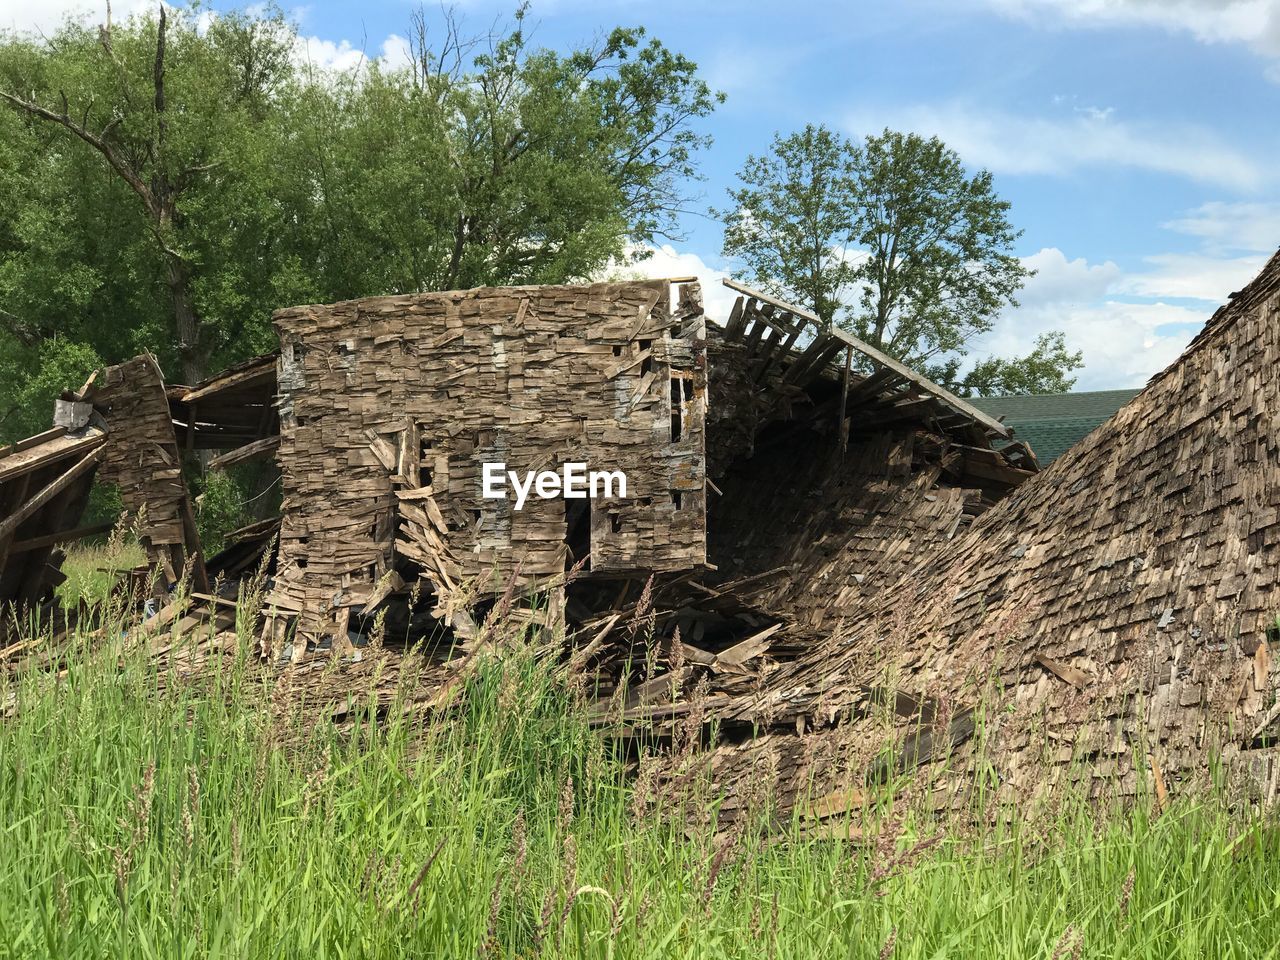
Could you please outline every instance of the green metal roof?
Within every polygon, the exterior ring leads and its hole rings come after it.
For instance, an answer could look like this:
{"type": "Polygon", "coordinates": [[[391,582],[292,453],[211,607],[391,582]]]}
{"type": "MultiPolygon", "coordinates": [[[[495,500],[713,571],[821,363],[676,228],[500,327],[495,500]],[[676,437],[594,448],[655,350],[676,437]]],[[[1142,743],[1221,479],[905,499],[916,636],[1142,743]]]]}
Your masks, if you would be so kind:
{"type": "Polygon", "coordinates": [[[1137,389],[1069,393],[968,399],[970,404],[986,413],[1000,419],[1014,429],[1015,439],[1027,441],[1042,466],[1046,466],[1094,429],[1107,420],[1138,393],[1137,389]]]}

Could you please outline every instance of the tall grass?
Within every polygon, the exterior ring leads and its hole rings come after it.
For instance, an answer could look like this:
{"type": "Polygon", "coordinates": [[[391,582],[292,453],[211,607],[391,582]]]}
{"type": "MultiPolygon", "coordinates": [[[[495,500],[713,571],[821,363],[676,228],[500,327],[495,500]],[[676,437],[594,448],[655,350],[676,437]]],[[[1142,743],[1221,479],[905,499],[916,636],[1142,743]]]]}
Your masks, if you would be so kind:
{"type": "Polygon", "coordinates": [[[67,607],[75,607],[79,602],[98,603],[104,601],[123,572],[138,566],[146,561],[145,553],[136,540],[125,538],[123,529],[103,543],[81,543],[70,546],[60,569],[66,578],[57,590],[59,600],[67,607]]]}
{"type": "Polygon", "coordinates": [[[575,696],[517,643],[472,677],[455,711],[425,722],[405,705],[361,712],[345,727],[282,707],[269,678],[249,668],[247,636],[207,678],[183,681],[159,671],[140,654],[81,646],[59,670],[27,671],[0,681],[0,704],[13,695],[17,713],[0,724],[0,955],[20,957],[811,957],[1260,958],[1280,955],[1280,846],[1264,820],[1237,821],[1209,801],[1098,823],[1079,807],[1048,826],[937,834],[937,826],[890,808],[860,826],[871,833],[865,844],[769,835],[754,823],[716,830],[713,797],[682,811],[634,795],[625,761],[588,727],[575,696]]]}

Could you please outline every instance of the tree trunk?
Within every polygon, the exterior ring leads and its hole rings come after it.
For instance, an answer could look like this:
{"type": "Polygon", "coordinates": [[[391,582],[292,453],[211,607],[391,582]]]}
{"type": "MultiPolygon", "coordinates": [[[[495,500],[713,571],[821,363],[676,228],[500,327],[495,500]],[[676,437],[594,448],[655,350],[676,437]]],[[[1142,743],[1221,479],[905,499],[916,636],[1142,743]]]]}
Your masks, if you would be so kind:
{"type": "Polygon", "coordinates": [[[207,374],[205,357],[202,350],[201,337],[201,324],[192,293],[190,271],[185,263],[170,257],[167,261],[167,279],[173,311],[178,352],[184,379],[187,385],[194,385],[204,379],[207,374]]]}

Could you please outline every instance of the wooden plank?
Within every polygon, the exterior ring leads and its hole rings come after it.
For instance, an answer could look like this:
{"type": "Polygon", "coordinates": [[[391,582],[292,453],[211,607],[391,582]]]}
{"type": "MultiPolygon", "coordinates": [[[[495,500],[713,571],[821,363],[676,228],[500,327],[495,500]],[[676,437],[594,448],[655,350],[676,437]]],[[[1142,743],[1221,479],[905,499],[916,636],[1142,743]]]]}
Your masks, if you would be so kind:
{"type": "Polygon", "coordinates": [[[864,378],[860,382],[851,385],[849,398],[852,403],[856,404],[870,397],[888,392],[903,382],[897,373],[887,368],[882,367],[864,378]]]}
{"type": "Polygon", "coordinates": [[[5,458],[15,453],[20,452],[65,435],[69,431],[63,426],[57,426],[39,434],[11,443],[0,450],[0,458],[5,458]]]}
{"type": "Polygon", "coordinates": [[[1017,485],[1035,475],[1034,471],[1022,469],[1004,465],[988,463],[972,457],[965,457],[959,469],[961,473],[981,479],[1012,485],[1017,485]]]}
{"type": "Polygon", "coordinates": [[[830,333],[877,363],[895,371],[904,379],[916,385],[923,391],[932,395],[1000,437],[1007,438],[1011,436],[1011,430],[994,418],[985,413],[887,355],[843,330],[833,327],[830,333]]]}
{"type": "Polygon", "coordinates": [[[745,304],[746,298],[740,296],[735,301],[724,329],[726,339],[736,339],[740,337],[745,325],[745,304]]]}
{"type": "MultiPolygon", "coordinates": [[[[25,501],[32,477],[31,473],[24,473],[9,483],[0,484],[0,510],[6,513],[25,501]]],[[[6,576],[11,566],[8,562],[9,554],[9,545],[12,540],[12,533],[8,536],[0,536],[0,585],[9,586],[7,582],[10,578],[6,576]]],[[[0,591],[0,597],[8,595],[8,591],[0,591]]]]}
{"type": "Polygon", "coordinates": [[[57,477],[0,522],[0,540],[8,539],[31,514],[50,500],[83,474],[96,466],[100,457],[99,452],[95,450],[85,456],[68,470],[57,477]]]}
{"type": "Polygon", "coordinates": [[[203,398],[232,389],[265,384],[274,381],[276,376],[276,356],[262,358],[248,366],[229,375],[217,375],[181,396],[181,402],[189,405],[203,398]]]}
{"type": "Polygon", "coordinates": [[[790,384],[804,374],[829,344],[829,339],[820,333],[805,348],[797,359],[788,367],[783,376],[782,380],[783,384],[790,384]]]}
{"type": "Polygon", "coordinates": [[[379,436],[372,430],[365,430],[366,436],[370,438],[369,447],[382,465],[389,472],[394,472],[396,467],[397,451],[395,447],[379,436]]]}
{"type": "Polygon", "coordinates": [[[101,446],[106,440],[106,433],[95,427],[88,427],[84,435],[76,437],[60,434],[38,444],[24,445],[25,441],[19,444],[20,449],[0,461],[0,483],[17,476],[30,472],[63,459],[68,459],[101,446]]]}
{"type": "Polygon", "coordinates": [[[811,819],[825,819],[834,816],[845,816],[851,812],[860,810],[866,800],[866,793],[858,788],[838,789],[797,808],[799,816],[811,819]]]}
{"type": "Polygon", "coordinates": [[[750,320],[752,321],[750,330],[746,337],[745,344],[748,353],[755,356],[760,346],[762,337],[766,329],[773,331],[771,316],[775,309],[772,303],[767,303],[761,306],[752,302],[750,320]]]}
{"type": "Polygon", "coordinates": [[[115,524],[109,522],[102,522],[30,538],[14,542],[9,549],[10,554],[23,553],[44,547],[78,540],[103,533],[111,532],[115,524]]]}
{"type": "Polygon", "coordinates": [[[220,470],[230,466],[265,458],[273,455],[280,445],[280,436],[268,436],[236,448],[211,459],[208,464],[209,469],[220,470]]]}
{"type": "Polygon", "coordinates": [[[184,485],[180,499],[179,509],[183,532],[183,555],[179,558],[184,568],[189,564],[191,568],[192,582],[196,588],[208,592],[210,587],[197,526],[191,502],[184,485]]]}
{"type": "Polygon", "coordinates": [[[1041,654],[1035,654],[1034,661],[1064,681],[1082,690],[1088,686],[1091,678],[1084,672],[1074,667],[1049,658],[1041,654]]]}
{"type": "MultiPolygon", "coordinates": [[[[19,573],[17,588],[6,589],[6,600],[20,607],[33,608],[46,597],[46,592],[66,581],[66,576],[59,568],[61,555],[54,557],[51,546],[43,546],[27,554],[19,564],[11,564],[19,573]]],[[[77,519],[88,498],[92,475],[88,474],[69,486],[32,517],[31,521],[44,528],[61,526],[69,512],[77,519]]]]}
{"type": "Polygon", "coordinates": [[[833,338],[831,342],[821,350],[807,367],[790,381],[796,387],[804,387],[822,374],[827,366],[844,347],[837,338],[833,338]]]}
{"type": "Polygon", "coordinates": [[[361,616],[367,616],[381,603],[388,597],[404,588],[405,584],[403,580],[397,572],[391,571],[380,579],[366,601],[361,611],[361,616]]]}
{"type": "Polygon", "coordinates": [[[847,449],[849,430],[847,419],[847,408],[851,369],[852,349],[846,349],[843,370],[838,418],[839,450],[842,462],[847,449]]]}
{"type": "Polygon", "coordinates": [[[768,640],[781,629],[782,624],[778,623],[756,633],[716,655],[714,667],[718,669],[728,667],[739,667],[768,649],[768,640]]]}
{"type": "Polygon", "coordinates": [[[783,324],[788,330],[784,338],[781,334],[770,340],[760,361],[753,382],[760,383],[776,361],[787,356],[791,352],[803,329],[803,324],[796,322],[794,315],[784,314],[783,324]]]}
{"type": "Polygon", "coordinates": [[[785,301],[780,298],[760,291],[732,278],[722,278],[723,285],[749,297],[772,303],[779,309],[815,323],[820,327],[824,326],[823,321],[814,313],[802,307],[785,301]]]}

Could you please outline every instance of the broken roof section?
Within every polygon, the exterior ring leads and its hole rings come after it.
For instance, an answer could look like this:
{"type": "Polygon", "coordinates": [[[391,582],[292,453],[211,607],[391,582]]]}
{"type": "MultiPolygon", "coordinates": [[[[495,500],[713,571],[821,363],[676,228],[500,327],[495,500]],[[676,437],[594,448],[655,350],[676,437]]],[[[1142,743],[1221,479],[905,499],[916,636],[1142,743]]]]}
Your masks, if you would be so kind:
{"type": "MultiPolygon", "coordinates": [[[[726,327],[707,326],[695,282],[650,280],[582,286],[521,287],[377,298],[278,311],[281,354],[248,361],[192,387],[164,387],[150,357],[109,369],[101,379],[112,389],[94,397],[133,507],[156,501],[156,528],[145,541],[163,588],[185,567],[225,583],[221,601],[197,590],[219,624],[237,577],[261,568],[268,577],[262,650],[301,659],[313,647],[345,653],[379,614],[391,616],[399,634],[417,639],[441,632],[469,657],[483,648],[484,619],[495,608],[515,616],[501,596],[509,585],[541,594],[513,601],[523,622],[547,627],[542,647],[592,675],[602,696],[650,680],[637,672],[668,657],[678,630],[694,670],[710,669],[714,695],[731,699],[755,688],[776,664],[807,655],[838,624],[895,582],[900,571],[953,538],[1036,470],[1034,459],[1016,443],[994,450],[995,432],[937,385],[889,363],[869,375],[853,370],[854,345],[777,302],[743,295],[726,327]],[[283,472],[283,514],[232,534],[227,551],[206,560],[200,553],[180,475],[181,461],[210,449],[212,469],[270,456],[283,472]],[[484,463],[522,472],[557,469],[570,461],[627,475],[627,486],[593,500],[531,499],[522,509],[483,494],[484,463]],[[638,641],[629,617],[648,606],[654,634],[638,641]]],[[[626,710],[642,719],[669,687],[644,691],[626,710]]]]}
{"type": "Polygon", "coordinates": [[[951,412],[937,418],[944,426],[957,420],[966,420],[980,427],[993,437],[1011,439],[1011,431],[996,419],[874,347],[807,310],[729,278],[724,278],[723,285],[745,295],[749,300],[740,311],[736,306],[728,325],[730,333],[742,325],[757,324],[762,328],[751,335],[765,344],[770,351],[776,346],[782,354],[803,343],[804,349],[793,366],[792,382],[827,364],[844,349],[854,351],[873,364],[875,373],[869,378],[880,391],[902,392],[903,397],[919,401],[923,395],[951,412]]]}
{"type": "Polygon", "coordinates": [[[719,569],[707,581],[788,622],[788,628],[773,638],[770,654],[785,659],[809,648],[815,638],[891,584],[904,569],[963,531],[971,521],[1036,472],[1036,462],[1020,443],[993,448],[998,435],[948,392],[895,363],[866,374],[853,369],[855,346],[801,309],[729,280],[731,288],[743,290],[724,326],[709,326],[710,404],[708,414],[708,471],[722,494],[711,498],[708,517],[709,559],[719,569]]]}
{"type": "Polygon", "coordinates": [[[833,764],[822,740],[869,757],[884,746],[882,705],[894,707],[899,769],[949,755],[951,764],[938,772],[938,803],[962,805],[971,800],[979,759],[998,775],[998,798],[1016,805],[1063,794],[1069,785],[1085,798],[1156,795],[1205,780],[1216,757],[1274,797],[1280,774],[1275,662],[1280,650],[1280,257],[1277,253],[1258,278],[1217,312],[1181,357],[1109,421],[979,519],[962,535],[927,554],[831,637],[770,675],[762,690],[720,703],[714,714],[722,729],[765,729],[764,737],[721,748],[713,761],[730,809],[752,790],[760,759],[770,755],[785,802],[855,786],[885,771],[871,763],[850,771],[833,764]],[[970,752],[976,710],[987,719],[981,759],[970,752]]]}
{"type": "Polygon", "coordinates": [[[106,440],[106,431],[84,418],[83,422],[69,423],[0,450],[0,565],[0,618],[8,628],[8,616],[19,608],[35,606],[47,599],[63,577],[58,567],[62,558],[57,546],[87,534],[78,526],[106,440]]]}
{"type": "MultiPolygon", "coordinates": [[[[214,374],[194,387],[170,386],[169,395],[178,443],[183,449],[232,451],[263,439],[278,436],[279,426],[276,405],[278,352],[250,359],[214,374]]],[[[274,447],[243,452],[237,457],[229,456],[227,463],[241,462],[262,454],[269,454],[274,447]]]]}

